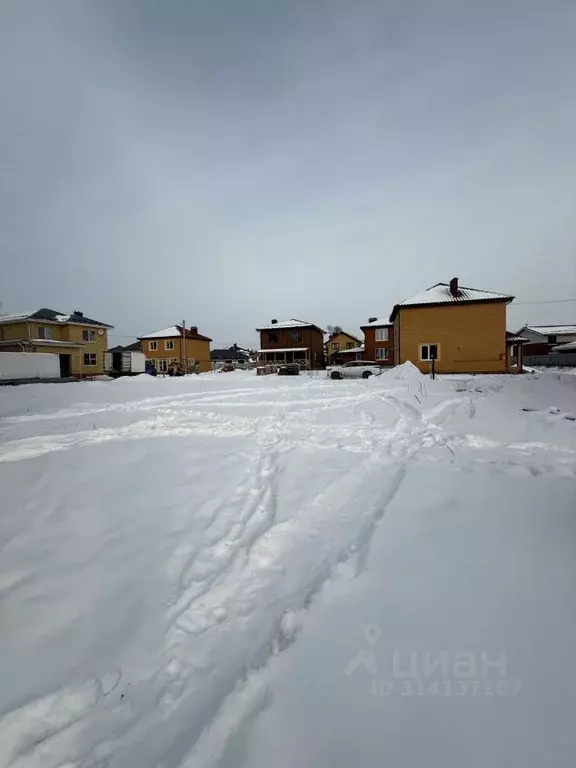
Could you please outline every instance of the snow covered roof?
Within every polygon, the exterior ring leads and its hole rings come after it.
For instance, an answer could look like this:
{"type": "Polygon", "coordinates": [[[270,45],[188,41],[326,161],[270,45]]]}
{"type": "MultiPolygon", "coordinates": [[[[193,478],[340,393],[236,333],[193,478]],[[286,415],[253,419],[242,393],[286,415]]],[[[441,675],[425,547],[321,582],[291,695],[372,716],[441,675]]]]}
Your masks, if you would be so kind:
{"type": "Polygon", "coordinates": [[[572,352],[576,352],[576,341],[574,341],[563,344],[552,347],[552,353],[572,352]]]}
{"type": "Polygon", "coordinates": [[[256,329],[259,332],[265,330],[287,329],[292,328],[298,328],[311,327],[319,329],[323,333],[325,332],[313,323],[307,321],[303,321],[293,318],[283,321],[277,321],[260,327],[256,329]]]}
{"type": "Polygon", "coordinates": [[[44,322],[71,323],[83,325],[92,325],[104,328],[114,328],[110,325],[87,317],[77,310],[71,313],[65,314],[46,308],[42,308],[29,312],[17,313],[9,315],[0,315],[0,324],[15,322],[26,320],[40,320],[44,322]]]}
{"type": "Polygon", "coordinates": [[[365,351],[365,347],[364,345],[360,345],[360,346],[354,348],[342,350],[339,351],[338,354],[346,354],[361,353],[365,351]]]}
{"type": "Polygon", "coordinates": [[[532,326],[525,326],[520,332],[525,329],[545,336],[552,335],[569,335],[576,334],[576,324],[574,325],[560,325],[532,326]]]}
{"type": "Polygon", "coordinates": [[[259,354],[266,353],[278,353],[295,352],[299,352],[308,351],[310,348],[294,348],[286,348],[278,349],[274,348],[270,349],[262,349],[258,350],[259,354]]]}
{"type": "Polygon", "coordinates": [[[454,296],[451,291],[449,283],[439,283],[414,296],[401,302],[396,306],[417,306],[426,304],[445,303],[458,303],[478,301],[484,301],[501,300],[512,301],[514,297],[511,295],[458,286],[458,295],[454,296]]]}
{"type": "Polygon", "coordinates": [[[508,331],[506,333],[506,342],[510,344],[515,343],[526,343],[530,340],[526,338],[508,331]]]}
{"type": "MultiPolygon", "coordinates": [[[[173,338],[182,338],[182,326],[178,325],[174,325],[167,328],[139,337],[139,339],[147,340],[148,339],[173,338]]],[[[193,330],[190,328],[186,328],[186,338],[207,341],[211,341],[211,339],[198,333],[197,329],[193,330]]]]}
{"type": "Polygon", "coordinates": [[[364,328],[371,327],[376,327],[391,326],[392,324],[388,318],[377,318],[360,327],[364,328]]]}

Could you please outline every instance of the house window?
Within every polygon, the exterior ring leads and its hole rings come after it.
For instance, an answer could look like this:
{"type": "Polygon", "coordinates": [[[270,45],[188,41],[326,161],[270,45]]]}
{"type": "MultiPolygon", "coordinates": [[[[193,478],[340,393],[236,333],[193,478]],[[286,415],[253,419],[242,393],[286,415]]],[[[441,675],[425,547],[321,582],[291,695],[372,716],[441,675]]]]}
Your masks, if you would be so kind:
{"type": "Polygon", "coordinates": [[[387,348],[376,348],[375,353],[376,360],[389,360],[389,354],[390,350],[387,348]]]}
{"type": "Polygon", "coordinates": [[[292,331],[291,336],[291,337],[294,342],[300,342],[301,340],[301,331],[298,329],[292,331]]]}
{"type": "Polygon", "coordinates": [[[189,358],[187,361],[188,368],[191,370],[195,367],[196,362],[195,358],[189,358]]]}
{"type": "Polygon", "coordinates": [[[95,340],[96,336],[96,332],[93,330],[84,329],[82,332],[83,340],[85,342],[91,342],[95,340]]]}
{"type": "Polygon", "coordinates": [[[165,348],[167,351],[174,350],[174,340],[166,340],[165,343],[165,348]]]}
{"type": "Polygon", "coordinates": [[[557,335],[548,335],[548,343],[551,344],[556,344],[557,342],[557,335]]]}
{"type": "Polygon", "coordinates": [[[97,364],[97,355],[94,353],[90,353],[88,354],[84,354],[84,365],[87,366],[96,366],[97,364]]]}
{"type": "Polygon", "coordinates": [[[355,345],[355,343],[353,342],[347,342],[346,345],[346,349],[353,349],[355,345]]]}
{"type": "Polygon", "coordinates": [[[158,342],[156,341],[150,341],[149,344],[149,351],[157,351],[158,349],[158,342]]]}
{"type": "Polygon", "coordinates": [[[0,340],[4,340],[4,329],[2,328],[0,328],[0,340]]]}
{"type": "Polygon", "coordinates": [[[52,339],[52,329],[48,327],[44,327],[40,326],[38,328],[38,338],[41,339],[47,340],[52,339]]]}
{"type": "Polygon", "coordinates": [[[337,342],[333,342],[331,345],[332,352],[333,351],[338,351],[340,347],[339,343],[337,342]]]}
{"type": "Polygon", "coordinates": [[[167,372],[168,365],[167,364],[167,360],[165,359],[158,359],[154,361],[156,366],[157,371],[163,373],[167,372]]]}
{"type": "Polygon", "coordinates": [[[420,360],[428,362],[439,359],[439,344],[420,344],[420,360]]]}
{"type": "Polygon", "coordinates": [[[388,328],[376,328],[375,331],[375,341],[380,342],[387,342],[389,338],[388,328]]]}
{"type": "Polygon", "coordinates": [[[268,339],[269,343],[273,344],[278,342],[278,333],[268,333],[268,339]]]}

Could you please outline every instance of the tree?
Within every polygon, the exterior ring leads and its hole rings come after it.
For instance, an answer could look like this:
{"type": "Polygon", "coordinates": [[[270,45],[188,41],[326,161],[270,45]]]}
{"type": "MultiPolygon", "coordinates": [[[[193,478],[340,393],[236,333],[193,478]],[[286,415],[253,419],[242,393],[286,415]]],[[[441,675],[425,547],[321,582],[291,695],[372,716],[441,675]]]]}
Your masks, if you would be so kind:
{"type": "Polygon", "coordinates": [[[328,325],[327,327],[327,331],[330,337],[331,337],[338,334],[343,332],[342,326],[338,325],[328,325]]]}

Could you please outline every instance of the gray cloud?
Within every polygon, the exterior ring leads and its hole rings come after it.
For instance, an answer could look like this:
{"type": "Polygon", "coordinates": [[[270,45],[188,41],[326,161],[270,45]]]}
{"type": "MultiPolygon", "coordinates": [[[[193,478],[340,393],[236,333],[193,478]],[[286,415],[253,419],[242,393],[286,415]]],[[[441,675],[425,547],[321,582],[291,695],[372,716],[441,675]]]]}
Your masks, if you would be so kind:
{"type": "MultiPolygon", "coordinates": [[[[0,31],[1,144],[0,239],[3,266],[0,293],[6,311],[49,305],[62,310],[77,307],[116,326],[117,340],[186,319],[220,342],[255,342],[254,327],[274,316],[295,316],[356,329],[370,315],[388,313],[394,302],[457,273],[463,284],[515,293],[519,301],[576,297],[576,262],[573,231],[576,110],[572,97],[576,55],[576,8],[574,2],[417,0],[317,2],[106,0],[9,0],[3,4],[0,31]]],[[[575,303],[512,307],[509,323],[574,320],[575,303]]]]}

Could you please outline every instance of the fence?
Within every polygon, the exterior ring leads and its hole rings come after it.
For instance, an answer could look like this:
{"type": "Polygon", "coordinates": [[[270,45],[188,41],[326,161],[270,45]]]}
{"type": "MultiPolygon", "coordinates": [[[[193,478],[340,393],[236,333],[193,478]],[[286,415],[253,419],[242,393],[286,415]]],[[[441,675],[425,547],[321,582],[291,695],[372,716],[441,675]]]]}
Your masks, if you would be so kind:
{"type": "Polygon", "coordinates": [[[555,353],[557,354],[539,355],[525,355],[523,361],[525,366],[564,367],[576,367],[576,353],[555,353]]]}

